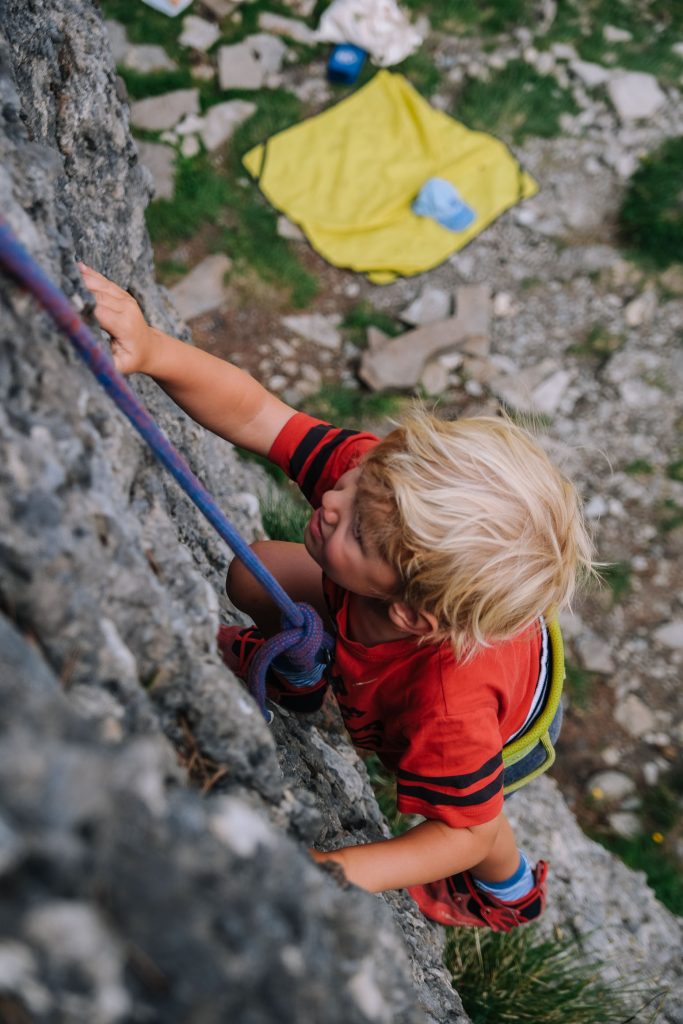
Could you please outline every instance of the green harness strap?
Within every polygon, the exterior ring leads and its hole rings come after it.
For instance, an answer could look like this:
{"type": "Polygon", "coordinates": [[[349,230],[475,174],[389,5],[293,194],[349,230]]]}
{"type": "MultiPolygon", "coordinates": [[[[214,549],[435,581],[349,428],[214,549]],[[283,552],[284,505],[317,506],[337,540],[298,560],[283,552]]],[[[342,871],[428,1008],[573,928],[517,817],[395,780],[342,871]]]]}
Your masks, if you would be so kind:
{"type": "Polygon", "coordinates": [[[553,618],[547,625],[549,639],[552,656],[552,673],[547,701],[541,715],[533,724],[532,728],[504,747],[502,753],[504,766],[509,767],[517,763],[523,758],[540,742],[546,750],[546,759],[542,764],[522,778],[504,787],[504,795],[512,793],[552,767],[555,760],[555,751],[549,733],[550,726],[559,707],[565,676],[564,651],[561,633],[557,619],[553,618]]]}

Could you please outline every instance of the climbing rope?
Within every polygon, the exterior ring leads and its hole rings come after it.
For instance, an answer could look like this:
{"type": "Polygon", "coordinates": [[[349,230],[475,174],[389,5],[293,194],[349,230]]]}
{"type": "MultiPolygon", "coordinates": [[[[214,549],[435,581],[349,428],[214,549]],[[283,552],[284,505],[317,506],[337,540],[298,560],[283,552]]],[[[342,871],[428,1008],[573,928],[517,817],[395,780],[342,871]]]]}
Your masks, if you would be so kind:
{"type": "Polygon", "coordinates": [[[267,641],[253,660],[249,674],[249,687],[267,721],[271,717],[265,708],[266,675],[271,661],[280,654],[286,654],[295,668],[307,671],[320,661],[320,652],[330,649],[333,640],[324,632],[320,618],[309,605],[291,599],[228,520],[181,455],[164,434],[138,399],[64,294],[49,278],[16,238],[4,218],[0,218],[0,264],[31,293],[70,339],[77,352],[118,407],[130,421],[160,461],[231,549],[273,598],[282,613],[283,631],[267,641]]]}

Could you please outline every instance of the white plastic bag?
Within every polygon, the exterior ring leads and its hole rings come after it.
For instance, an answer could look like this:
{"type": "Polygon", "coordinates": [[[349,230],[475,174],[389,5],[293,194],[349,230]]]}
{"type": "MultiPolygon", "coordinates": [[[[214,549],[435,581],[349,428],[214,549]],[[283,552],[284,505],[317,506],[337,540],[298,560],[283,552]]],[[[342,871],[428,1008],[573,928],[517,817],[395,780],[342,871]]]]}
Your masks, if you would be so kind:
{"type": "Polygon", "coordinates": [[[337,43],[350,43],[367,51],[375,64],[386,67],[400,63],[422,45],[422,36],[410,22],[394,0],[334,0],[321,17],[318,29],[318,38],[322,41],[337,43]]]}

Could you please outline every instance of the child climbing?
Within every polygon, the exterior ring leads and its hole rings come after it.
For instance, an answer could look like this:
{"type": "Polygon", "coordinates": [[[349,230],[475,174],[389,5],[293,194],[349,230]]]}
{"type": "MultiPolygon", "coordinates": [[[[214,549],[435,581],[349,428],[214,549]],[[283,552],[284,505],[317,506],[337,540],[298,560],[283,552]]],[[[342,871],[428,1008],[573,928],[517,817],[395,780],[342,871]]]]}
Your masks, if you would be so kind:
{"type": "MultiPolygon", "coordinates": [[[[503,809],[504,795],[550,765],[561,718],[558,695],[562,672],[561,640],[553,615],[570,601],[579,575],[591,572],[591,549],[575,491],[527,433],[503,419],[481,417],[447,423],[417,411],[382,440],[368,433],[339,429],[291,408],[238,368],[148,326],[134,298],[95,271],[81,265],[84,282],[96,297],[95,317],[111,336],[114,360],[121,373],[147,373],[195,420],[223,438],[272,460],[295,480],[314,509],[302,544],[262,541],[255,546],[260,558],[294,600],[311,603],[335,634],[332,660],[303,675],[281,655],[269,673],[269,691],[274,700],[306,712],[320,706],[326,687],[331,686],[355,746],[374,751],[396,775],[398,809],[427,819],[399,837],[329,852],[311,851],[316,860],[339,862],[349,880],[371,891],[406,887],[426,915],[445,924],[471,924],[504,931],[538,917],[545,906],[547,865],[541,860],[533,868],[518,847],[503,809]]],[[[256,650],[280,628],[279,612],[262,586],[235,559],[227,581],[231,600],[254,620],[255,627],[221,627],[218,643],[226,663],[243,679],[256,650]]]]}

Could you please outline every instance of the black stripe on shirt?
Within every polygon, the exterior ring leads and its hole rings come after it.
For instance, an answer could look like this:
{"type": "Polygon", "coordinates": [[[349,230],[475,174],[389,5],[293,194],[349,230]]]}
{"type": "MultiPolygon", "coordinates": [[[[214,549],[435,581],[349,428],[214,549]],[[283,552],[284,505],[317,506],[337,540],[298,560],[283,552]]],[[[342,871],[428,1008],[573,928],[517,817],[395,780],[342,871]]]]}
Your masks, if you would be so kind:
{"type": "Polygon", "coordinates": [[[488,776],[502,764],[502,753],[498,752],[475,771],[461,775],[445,776],[425,776],[399,769],[398,774],[398,779],[424,783],[429,785],[448,786],[459,789],[465,789],[488,776]]]}
{"type": "Polygon", "coordinates": [[[474,792],[463,796],[457,796],[415,786],[406,786],[399,782],[397,792],[399,797],[417,798],[433,806],[469,806],[485,803],[503,789],[503,768],[489,784],[474,792]]]}
{"type": "Polygon", "coordinates": [[[293,453],[290,459],[290,472],[292,477],[296,480],[306,461],[311,454],[326,434],[337,429],[328,424],[322,423],[310,428],[293,453]]]}
{"type": "Polygon", "coordinates": [[[300,486],[305,497],[310,503],[313,491],[329,458],[336,448],[350,437],[358,434],[358,431],[345,429],[340,431],[319,448],[300,486]]]}

